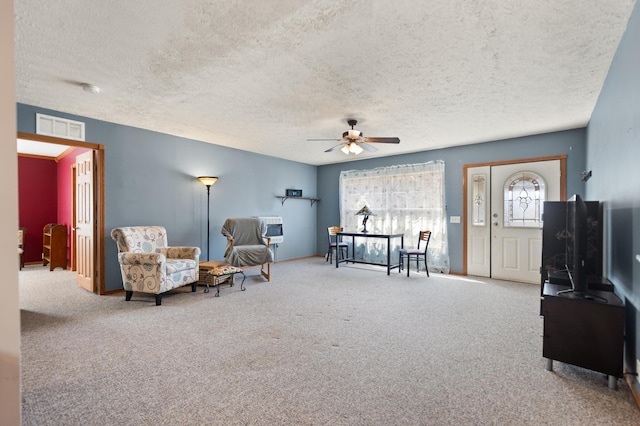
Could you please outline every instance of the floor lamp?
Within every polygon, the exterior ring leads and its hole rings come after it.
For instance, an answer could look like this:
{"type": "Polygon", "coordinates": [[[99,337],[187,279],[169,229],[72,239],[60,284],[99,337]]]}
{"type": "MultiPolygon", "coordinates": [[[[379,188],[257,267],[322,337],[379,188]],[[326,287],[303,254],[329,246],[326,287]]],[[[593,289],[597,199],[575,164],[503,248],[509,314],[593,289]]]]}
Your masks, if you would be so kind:
{"type": "Polygon", "coordinates": [[[210,216],[209,212],[210,210],[210,188],[214,183],[218,181],[218,177],[205,176],[201,176],[197,178],[201,182],[207,187],[207,261],[209,261],[210,237],[210,216]]]}

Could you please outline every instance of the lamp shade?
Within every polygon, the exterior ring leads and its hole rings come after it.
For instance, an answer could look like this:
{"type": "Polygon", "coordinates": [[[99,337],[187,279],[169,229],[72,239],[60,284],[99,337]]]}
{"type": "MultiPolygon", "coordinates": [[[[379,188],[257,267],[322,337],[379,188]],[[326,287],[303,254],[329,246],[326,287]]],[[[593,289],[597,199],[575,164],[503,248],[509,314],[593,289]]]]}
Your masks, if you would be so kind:
{"type": "Polygon", "coordinates": [[[199,179],[198,180],[208,187],[212,186],[214,183],[218,181],[218,177],[205,176],[201,176],[197,178],[199,179]]]}
{"type": "Polygon", "coordinates": [[[369,207],[365,205],[365,206],[355,213],[355,215],[372,216],[377,216],[368,208],[369,207]]]}
{"type": "Polygon", "coordinates": [[[360,154],[363,150],[359,145],[355,143],[351,143],[350,149],[349,150],[356,155],[360,154]]]}

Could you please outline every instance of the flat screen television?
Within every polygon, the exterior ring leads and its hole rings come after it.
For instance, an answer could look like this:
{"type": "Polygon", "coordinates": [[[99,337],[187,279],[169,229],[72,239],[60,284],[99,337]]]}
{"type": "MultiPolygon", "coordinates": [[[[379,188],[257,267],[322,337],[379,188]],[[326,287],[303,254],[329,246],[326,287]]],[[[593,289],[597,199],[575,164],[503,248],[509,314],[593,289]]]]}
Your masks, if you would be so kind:
{"type": "Polygon", "coordinates": [[[566,203],[566,243],[565,248],[566,268],[571,282],[572,292],[579,296],[588,296],[587,244],[588,232],[588,227],[587,206],[578,194],[574,194],[566,203]]]}

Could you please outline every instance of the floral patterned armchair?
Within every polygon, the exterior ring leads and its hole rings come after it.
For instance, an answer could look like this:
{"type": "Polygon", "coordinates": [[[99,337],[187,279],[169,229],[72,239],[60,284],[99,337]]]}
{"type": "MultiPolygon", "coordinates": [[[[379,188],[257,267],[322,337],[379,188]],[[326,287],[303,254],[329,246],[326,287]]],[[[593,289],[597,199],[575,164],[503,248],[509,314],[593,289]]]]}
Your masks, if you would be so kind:
{"type": "Polygon", "coordinates": [[[112,239],[116,241],[118,249],[118,259],[121,269],[123,284],[126,294],[126,301],[130,300],[134,291],[155,294],[156,305],[161,305],[162,294],[172,289],[190,284],[194,293],[200,276],[198,266],[201,250],[197,247],[168,247],[166,229],[161,226],[133,226],[114,228],[111,232],[112,239]]]}

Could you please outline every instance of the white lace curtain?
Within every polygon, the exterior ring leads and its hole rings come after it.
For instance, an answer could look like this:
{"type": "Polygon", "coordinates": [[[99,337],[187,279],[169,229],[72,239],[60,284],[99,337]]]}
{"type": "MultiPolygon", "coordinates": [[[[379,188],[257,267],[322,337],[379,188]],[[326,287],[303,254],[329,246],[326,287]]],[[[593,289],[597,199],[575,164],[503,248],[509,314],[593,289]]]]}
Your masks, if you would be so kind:
{"type": "MultiPolygon", "coordinates": [[[[432,232],[429,248],[429,271],[449,273],[449,268],[445,200],[445,184],[444,161],[439,160],[425,163],[384,167],[368,170],[341,171],[339,191],[341,226],[347,231],[362,230],[362,217],[355,214],[366,205],[376,215],[368,217],[367,228],[369,232],[383,234],[404,233],[404,248],[416,248],[420,230],[428,230],[432,232]]],[[[369,239],[361,239],[356,245],[355,255],[371,262],[386,263],[386,244],[385,240],[369,239]]],[[[392,247],[392,259],[397,259],[397,247],[392,247]]]]}

